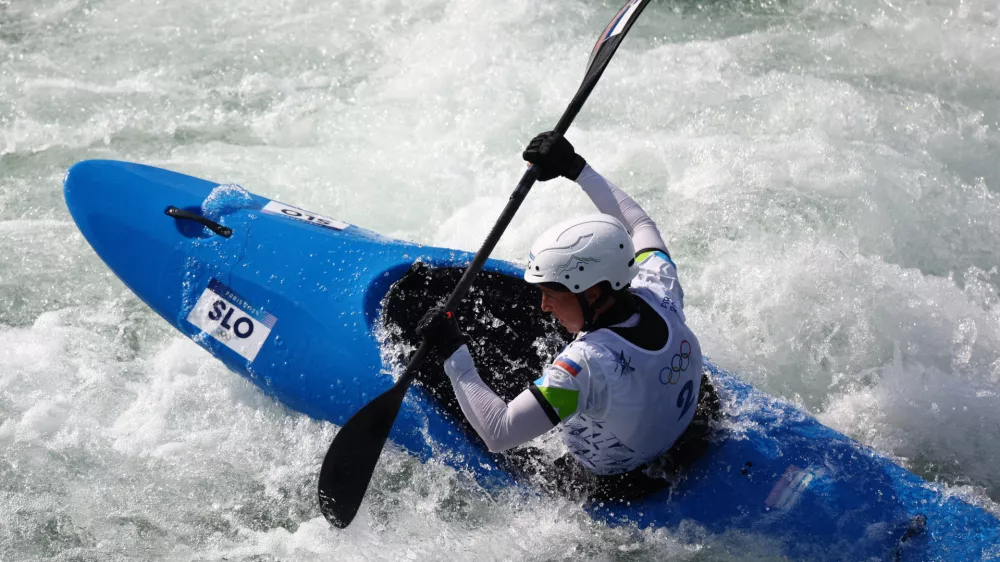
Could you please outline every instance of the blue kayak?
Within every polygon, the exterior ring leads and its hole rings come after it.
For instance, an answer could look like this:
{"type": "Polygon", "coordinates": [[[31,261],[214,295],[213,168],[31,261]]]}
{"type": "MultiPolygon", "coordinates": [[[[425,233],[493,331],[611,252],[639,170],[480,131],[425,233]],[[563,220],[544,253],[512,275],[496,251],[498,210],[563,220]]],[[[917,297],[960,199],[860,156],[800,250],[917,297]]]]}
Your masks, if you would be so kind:
{"type": "MultiPolygon", "coordinates": [[[[75,222],[95,251],[128,287],[164,319],[270,395],[295,410],[340,425],[367,402],[392,386],[390,341],[404,341],[416,314],[447,295],[472,254],[392,239],[340,221],[249,193],[242,189],[139,164],[93,160],[74,165],[65,179],[65,199],[75,222]]],[[[708,362],[706,367],[722,401],[724,418],[717,426],[707,451],[686,468],[670,487],[637,500],[588,505],[591,515],[610,524],[676,528],[683,522],[694,523],[713,533],[739,533],[762,537],[775,548],[774,556],[813,560],[979,560],[1000,557],[1000,520],[984,510],[957,499],[868,448],[823,425],[794,406],[759,391],[708,362]]],[[[521,270],[512,264],[491,259],[458,314],[463,324],[477,331],[473,340],[502,341],[504,345],[474,348],[478,363],[508,400],[534,379],[547,358],[566,338],[537,311],[537,293],[520,280],[521,270]]],[[[430,373],[409,392],[389,439],[423,460],[434,456],[475,476],[488,489],[528,484],[499,457],[488,452],[458,412],[446,388],[434,387],[430,373]]]]}

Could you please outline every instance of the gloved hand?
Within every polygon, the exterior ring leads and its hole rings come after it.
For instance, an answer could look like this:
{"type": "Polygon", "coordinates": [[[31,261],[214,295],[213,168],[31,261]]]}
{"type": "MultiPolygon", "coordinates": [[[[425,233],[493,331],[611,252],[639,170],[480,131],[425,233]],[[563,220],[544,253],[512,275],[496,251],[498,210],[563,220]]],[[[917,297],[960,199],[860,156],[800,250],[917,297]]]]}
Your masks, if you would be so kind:
{"type": "Polygon", "coordinates": [[[444,306],[437,306],[428,310],[419,322],[416,328],[417,334],[429,342],[444,358],[448,358],[460,347],[466,343],[466,337],[461,331],[453,314],[444,310],[444,306]]]}
{"type": "Polygon", "coordinates": [[[549,131],[535,136],[530,142],[522,155],[525,160],[539,167],[538,181],[547,181],[557,176],[562,176],[575,181],[582,171],[586,164],[585,159],[578,155],[568,140],[561,136],[557,138],[553,131],[549,131]]]}

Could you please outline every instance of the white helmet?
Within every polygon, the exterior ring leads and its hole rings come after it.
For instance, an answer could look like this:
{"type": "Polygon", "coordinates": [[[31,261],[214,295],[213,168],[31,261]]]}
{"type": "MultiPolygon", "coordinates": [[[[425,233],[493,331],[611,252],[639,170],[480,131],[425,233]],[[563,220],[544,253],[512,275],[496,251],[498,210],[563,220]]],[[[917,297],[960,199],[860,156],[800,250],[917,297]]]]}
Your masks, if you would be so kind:
{"type": "Polygon", "coordinates": [[[532,246],[523,279],[532,284],[558,283],[574,293],[580,293],[603,281],[608,281],[614,290],[622,289],[630,283],[637,273],[634,244],[625,227],[615,218],[609,215],[597,213],[562,222],[545,231],[532,246]]]}

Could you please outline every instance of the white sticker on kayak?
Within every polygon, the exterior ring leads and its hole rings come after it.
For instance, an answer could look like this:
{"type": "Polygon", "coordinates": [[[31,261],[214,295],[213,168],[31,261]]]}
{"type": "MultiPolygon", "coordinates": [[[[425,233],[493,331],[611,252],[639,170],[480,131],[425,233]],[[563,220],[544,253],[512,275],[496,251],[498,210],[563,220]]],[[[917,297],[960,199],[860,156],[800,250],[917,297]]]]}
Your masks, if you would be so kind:
{"type": "Polygon", "coordinates": [[[787,509],[795,505],[803,493],[814,479],[824,474],[823,468],[800,468],[791,464],[786,470],[765,500],[765,505],[772,508],[787,509]]]}
{"type": "Polygon", "coordinates": [[[301,209],[275,201],[271,201],[261,210],[265,213],[270,214],[280,215],[323,227],[337,230],[341,230],[350,226],[348,223],[320,215],[301,209]]]}
{"type": "Polygon", "coordinates": [[[255,307],[224,284],[213,278],[188,316],[187,321],[196,326],[224,345],[249,361],[253,362],[278,319],[262,309],[255,307]]]}

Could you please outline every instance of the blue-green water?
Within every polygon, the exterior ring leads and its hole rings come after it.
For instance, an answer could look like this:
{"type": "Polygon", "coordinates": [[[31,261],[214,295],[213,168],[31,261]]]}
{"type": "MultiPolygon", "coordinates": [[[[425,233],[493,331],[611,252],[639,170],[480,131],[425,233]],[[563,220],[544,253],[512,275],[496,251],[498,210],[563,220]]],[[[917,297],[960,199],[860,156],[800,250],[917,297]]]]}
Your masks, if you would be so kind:
{"type": "MultiPolygon", "coordinates": [[[[368,505],[347,532],[328,528],[314,502],[315,475],[335,428],[286,411],[167,327],[112,276],[79,235],[62,202],[61,180],[68,166],[87,157],[134,160],[247,187],[252,191],[398,237],[472,250],[480,244],[523,170],[519,152],[535,132],[552,127],[576,88],[595,37],[619,6],[616,2],[492,0],[261,1],[0,0],[0,560],[656,560],[769,559],[769,548],[750,535],[707,536],[694,526],[668,531],[608,529],[568,502],[489,497],[456,472],[391,451],[376,475],[368,505]]],[[[568,136],[589,161],[635,197],[660,224],[682,273],[688,316],[712,360],[774,394],[797,401],[822,420],[995,512],[1000,498],[1000,63],[1000,4],[995,0],[654,2],[638,22],[568,136]]],[[[532,240],[557,216],[590,210],[578,188],[560,180],[537,186],[496,252],[519,261],[532,240]]]]}

